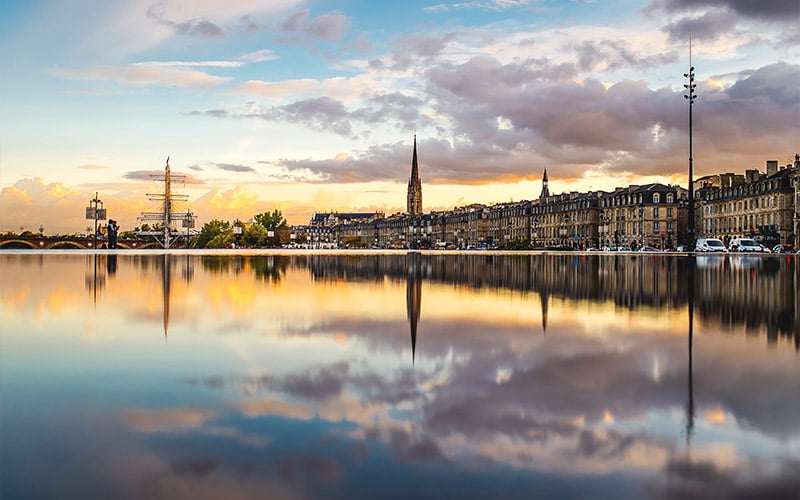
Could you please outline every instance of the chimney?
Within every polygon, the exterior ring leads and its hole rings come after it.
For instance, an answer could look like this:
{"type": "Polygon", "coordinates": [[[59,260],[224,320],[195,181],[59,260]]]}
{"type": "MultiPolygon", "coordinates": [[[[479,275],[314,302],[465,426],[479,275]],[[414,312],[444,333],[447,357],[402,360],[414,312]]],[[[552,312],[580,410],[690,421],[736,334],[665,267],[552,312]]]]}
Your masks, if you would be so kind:
{"type": "Polygon", "coordinates": [[[747,183],[749,184],[758,181],[758,180],[760,176],[760,172],[757,170],[753,169],[749,169],[745,171],[745,178],[747,183]]]}
{"type": "Polygon", "coordinates": [[[767,172],[767,176],[770,176],[776,174],[778,170],[778,164],[777,160],[768,160],[766,163],[767,172]]]}

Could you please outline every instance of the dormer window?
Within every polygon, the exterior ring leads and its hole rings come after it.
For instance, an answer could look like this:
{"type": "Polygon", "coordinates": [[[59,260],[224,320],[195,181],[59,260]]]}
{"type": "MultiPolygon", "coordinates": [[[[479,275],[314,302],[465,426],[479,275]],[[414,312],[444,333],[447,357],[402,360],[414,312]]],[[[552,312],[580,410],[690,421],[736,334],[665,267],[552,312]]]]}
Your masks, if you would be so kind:
{"type": "Polygon", "coordinates": [[[653,196],[653,203],[660,203],[660,194],[658,193],[654,193],[653,196]]]}

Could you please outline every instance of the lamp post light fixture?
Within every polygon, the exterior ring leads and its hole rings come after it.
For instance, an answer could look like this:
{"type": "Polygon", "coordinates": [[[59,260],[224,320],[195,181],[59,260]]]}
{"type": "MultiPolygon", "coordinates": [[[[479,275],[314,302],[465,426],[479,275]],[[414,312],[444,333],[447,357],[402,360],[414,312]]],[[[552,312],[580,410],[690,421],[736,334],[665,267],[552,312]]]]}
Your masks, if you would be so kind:
{"type": "Polygon", "coordinates": [[[644,233],[645,235],[643,223],[644,215],[645,208],[643,204],[639,204],[639,226],[638,231],[640,240],[639,244],[644,247],[644,233]]]}
{"type": "Polygon", "coordinates": [[[695,219],[694,214],[695,208],[693,182],[693,103],[696,97],[695,88],[696,90],[694,67],[691,62],[691,37],[690,35],[689,52],[689,61],[690,67],[688,73],[684,73],[684,77],[688,79],[688,84],[683,85],[687,93],[683,95],[688,102],[689,110],[689,140],[688,179],[689,195],[688,226],[689,248],[694,248],[695,244],[695,219]]]}
{"type": "Polygon", "coordinates": [[[96,249],[97,235],[97,220],[106,220],[106,211],[103,207],[103,202],[99,198],[96,191],[94,198],[89,201],[89,206],[86,207],[85,218],[89,220],[94,220],[93,244],[92,247],[96,249]]]}

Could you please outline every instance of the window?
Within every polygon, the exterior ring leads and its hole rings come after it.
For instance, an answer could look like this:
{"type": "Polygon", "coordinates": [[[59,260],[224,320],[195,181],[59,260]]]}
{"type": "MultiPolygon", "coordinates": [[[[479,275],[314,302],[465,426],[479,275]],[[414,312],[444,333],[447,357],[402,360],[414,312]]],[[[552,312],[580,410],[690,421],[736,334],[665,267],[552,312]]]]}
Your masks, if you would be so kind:
{"type": "Polygon", "coordinates": [[[659,209],[658,207],[654,207],[653,210],[653,217],[656,218],[659,216],[659,209]]]}
{"type": "Polygon", "coordinates": [[[674,203],[674,197],[672,193],[668,193],[666,196],[666,203],[670,203],[668,204],[674,203]]]}
{"type": "Polygon", "coordinates": [[[660,194],[658,193],[654,193],[653,196],[653,203],[660,203],[660,194]]]}
{"type": "Polygon", "coordinates": [[[659,222],[657,221],[655,221],[653,225],[653,231],[654,233],[658,233],[659,229],[659,222]]]}
{"type": "Polygon", "coordinates": [[[672,207],[668,207],[667,210],[667,217],[671,218],[672,216],[673,218],[673,209],[672,207]]]}

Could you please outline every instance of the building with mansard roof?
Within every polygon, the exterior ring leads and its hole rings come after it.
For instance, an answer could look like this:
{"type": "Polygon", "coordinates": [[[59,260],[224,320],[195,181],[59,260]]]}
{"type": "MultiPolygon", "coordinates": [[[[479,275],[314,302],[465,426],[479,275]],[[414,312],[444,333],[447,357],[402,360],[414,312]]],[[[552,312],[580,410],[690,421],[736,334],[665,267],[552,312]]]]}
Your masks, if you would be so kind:
{"type": "Polygon", "coordinates": [[[779,243],[795,244],[797,235],[796,220],[796,184],[797,172],[800,167],[800,160],[796,160],[794,164],[779,166],[776,160],[768,160],[764,172],[754,169],[746,170],[743,182],[724,185],[719,187],[711,186],[701,189],[702,206],[700,232],[702,236],[719,238],[725,240],[737,237],[751,237],[769,247],[779,243]]]}
{"type": "Polygon", "coordinates": [[[623,246],[628,247],[651,246],[658,248],[673,248],[685,240],[688,217],[688,191],[680,186],[653,183],[645,185],[632,185],[625,188],[618,188],[612,193],[602,193],[599,199],[598,230],[601,246],[623,246]]]}

